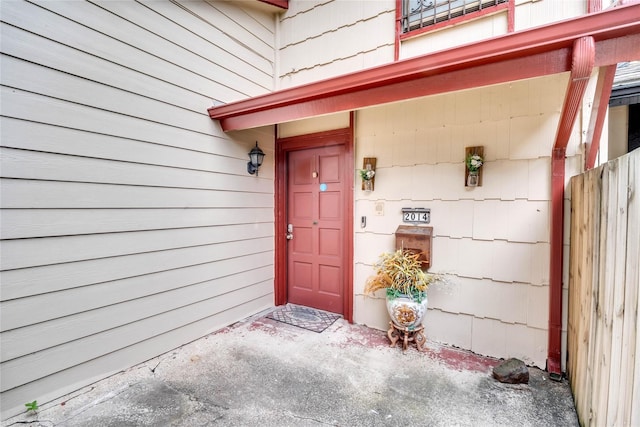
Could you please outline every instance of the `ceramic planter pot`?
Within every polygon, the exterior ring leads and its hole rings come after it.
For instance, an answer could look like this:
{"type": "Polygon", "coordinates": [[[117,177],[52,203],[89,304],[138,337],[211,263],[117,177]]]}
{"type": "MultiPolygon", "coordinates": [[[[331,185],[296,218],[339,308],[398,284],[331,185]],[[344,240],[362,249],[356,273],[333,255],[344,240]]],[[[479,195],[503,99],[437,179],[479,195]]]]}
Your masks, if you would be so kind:
{"type": "Polygon", "coordinates": [[[426,313],[428,300],[426,296],[418,303],[408,296],[403,295],[393,298],[387,297],[386,303],[388,312],[394,324],[399,327],[411,330],[421,325],[426,313]]]}

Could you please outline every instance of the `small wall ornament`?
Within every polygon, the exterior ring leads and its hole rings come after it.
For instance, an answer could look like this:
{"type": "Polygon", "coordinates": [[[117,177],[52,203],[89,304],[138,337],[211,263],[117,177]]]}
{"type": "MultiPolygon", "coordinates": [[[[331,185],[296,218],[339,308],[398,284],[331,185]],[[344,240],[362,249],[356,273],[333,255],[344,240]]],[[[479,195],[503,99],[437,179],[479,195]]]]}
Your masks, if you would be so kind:
{"type": "Polygon", "coordinates": [[[476,147],[467,147],[465,150],[465,186],[470,187],[482,186],[482,167],[484,163],[483,150],[483,146],[478,146],[476,147]]]}
{"type": "Polygon", "coordinates": [[[375,174],[376,158],[363,158],[363,168],[359,171],[362,182],[362,190],[369,192],[373,191],[374,187],[375,179],[375,174]]]}

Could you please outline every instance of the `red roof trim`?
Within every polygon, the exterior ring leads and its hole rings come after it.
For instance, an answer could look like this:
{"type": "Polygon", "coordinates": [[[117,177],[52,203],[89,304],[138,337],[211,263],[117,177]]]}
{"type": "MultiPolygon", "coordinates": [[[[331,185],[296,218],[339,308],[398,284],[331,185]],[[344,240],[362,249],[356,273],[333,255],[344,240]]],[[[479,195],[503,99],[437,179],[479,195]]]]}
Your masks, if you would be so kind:
{"type": "Polygon", "coordinates": [[[610,65],[625,60],[640,59],[640,2],[629,5],[587,15],[581,17],[454,48],[288,89],[208,109],[211,118],[220,120],[224,131],[243,129],[335,112],[343,111],[444,92],[438,88],[423,88],[426,83],[447,83],[446,91],[474,87],[571,70],[571,49],[575,40],[590,35],[596,43],[596,66],[610,65]],[[451,81],[461,74],[469,79],[464,86],[451,81]],[[492,75],[489,71],[500,71],[499,75],[492,75]],[[412,90],[400,90],[405,87],[413,86],[412,90]],[[532,69],[522,70],[523,65],[532,69]]]}
{"type": "Polygon", "coordinates": [[[258,1],[274,6],[287,10],[289,5],[289,0],[258,0],[258,1]]]}

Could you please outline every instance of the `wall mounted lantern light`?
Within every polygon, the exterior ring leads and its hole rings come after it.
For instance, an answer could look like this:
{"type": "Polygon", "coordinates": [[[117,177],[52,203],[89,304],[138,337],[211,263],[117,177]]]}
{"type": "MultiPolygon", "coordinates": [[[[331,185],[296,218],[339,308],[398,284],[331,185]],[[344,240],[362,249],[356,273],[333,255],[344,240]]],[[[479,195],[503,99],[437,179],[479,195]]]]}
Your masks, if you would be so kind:
{"type": "Polygon", "coordinates": [[[262,165],[265,155],[265,154],[258,146],[257,140],[255,147],[248,153],[250,161],[247,164],[247,170],[249,174],[256,174],[257,175],[259,167],[262,165]]]}

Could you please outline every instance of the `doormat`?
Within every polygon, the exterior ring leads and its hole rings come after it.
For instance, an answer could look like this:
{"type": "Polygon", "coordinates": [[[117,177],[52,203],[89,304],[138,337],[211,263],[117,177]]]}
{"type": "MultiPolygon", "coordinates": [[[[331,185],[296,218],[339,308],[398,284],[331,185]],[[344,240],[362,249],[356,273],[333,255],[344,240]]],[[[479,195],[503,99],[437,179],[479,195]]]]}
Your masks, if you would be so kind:
{"type": "Polygon", "coordinates": [[[318,333],[322,332],[340,318],[340,315],[318,310],[312,308],[288,304],[271,312],[266,317],[274,320],[302,328],[318,333]]]}

